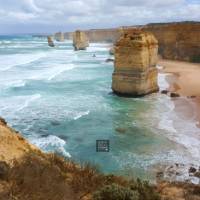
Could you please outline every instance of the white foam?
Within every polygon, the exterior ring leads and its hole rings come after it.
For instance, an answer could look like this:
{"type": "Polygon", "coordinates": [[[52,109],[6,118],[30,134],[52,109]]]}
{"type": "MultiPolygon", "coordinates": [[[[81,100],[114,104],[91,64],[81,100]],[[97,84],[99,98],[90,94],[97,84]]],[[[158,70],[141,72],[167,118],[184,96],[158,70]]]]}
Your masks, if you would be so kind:
{"type": "Polygon", "coordinates": [[[76,116],[72,119],[77,120],[82,117],[87,115],[91,112],[89,111],[85,111],[87,112],[81,112],[76,115],[76,116]]]}
{"type": "MultiPolygon", "coordinates": [[[[196,127],[196,122],[193,118],[189,119],[185,118],[181,115],[176,112],[174,103],[171,98],[166,95],[158,94],[157,94],[155,99],[153,99],[153,108],[151,111],[151,119],[146,119],[147,121],[151,121],[151,123],[155,125],[152,126],[163,131],[157,131],[165,137],[174,142],[180,145],[185,148],[185,149],[191,156],[191,162],[195,162],[200,163],[199,159],[200,155],[200,132],[199,128],[196,127]]],[[[165,75],[160,74],[162,75],[159,75],[159,84],[162,85],[163,89],[167,89],[166,85],[167,83],[165,79],[165,75]]],[[[150,100],[150,96],[146,99],[150,100]]],[[[179,97],[182,98],[184,97],[179,97]]]]}
{"type": "Polygon", "coordinates": [[[169,89],[169,85],[166,79],[166,76],[169,74],[163,74],[159,73],[158,76],[158,83],[160,90],[166,90],[168,87],[169,89]]]}
{"type": "Polygon", "coordinates": [[[53,71],[52,69],[52,75],[49,75],[51,76],[46,79],[49,80],[49,81],[53,79],[64,72],[65,71],[71,70],[71,69],[75,68],[75,65],[73,64],[61,64],[63,65],[59,64],[61,65],[56,66],[56,69],[55,67],[53,71]]]}
{"type": "Polygon", "coordinates": [[[7,81],[0,81],[0,85],[3,90],[6,89],[10,88],[11,87],[22,87],[26,85],[26,81],[24,80],[17,80],[9,81],[11,80],[7,81]]]}
{"type": "Polygon", "coordinates": [[[107,43],[103,44],[105,43],[99,44],[101,43],[91,43],[89,47],[87,48],[87,52],[91,52],[102,51],[109,51],[110,47],[110,44],[105,44],[107,43]]]}
{"type": "Polygon", "coordinates": [[[47,152],[55,152],[60,153],[64,156],[67,157],[71,157],[71,156],[65,149],[66,142],[60,138],[56,136],[52,135],[48,135],[50,136],[39,138],[35,138],[31,140],[32,143],[43,150],[47,152]]]}
{"type": "Polygon", "coordinates": [[[0,71],[5,71],[10,69],[15,66],[28,64],[37,60],[41,58],[46,56],[46,54],[44,53],[37,53],[35,54],[22,54],[6,55],[1,55],[0,60],[0,71]]]}
{"type": "Polygon", "coordinates": [[[20,111],[29,106],[29,104],[38,99],[42,97],[41,96],[40,94],[37,94],[29,96],[28,97],[24,102],[25,103],[16,110],[19,111],[20,111]]]}

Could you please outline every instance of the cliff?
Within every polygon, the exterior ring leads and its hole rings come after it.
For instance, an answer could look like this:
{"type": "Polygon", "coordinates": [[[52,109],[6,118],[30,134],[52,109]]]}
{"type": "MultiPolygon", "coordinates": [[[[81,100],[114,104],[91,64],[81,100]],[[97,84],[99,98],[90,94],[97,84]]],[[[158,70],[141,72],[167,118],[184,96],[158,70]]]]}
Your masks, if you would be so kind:
{"type": "Polygon", "coordinates": [[[181,23],[177,23],[155,24],[151,24],[147,25],[142,28],[143,30],[148,31],[154,34],[158,41],[159,45],[159,54],[165,59],[177,60],[193,62],[200,62],[200,23],[188,22],[185,22],[181,23]]]}
{"type": "Polygon", "coordinates": [[[121,34],[120,29],[93,29],[91,30],[85,31],[85,32],[88,37],[91,43],[92,42],[108,42],[115,43],[119,38],[121,34]]]}
{"type": "Polygon", "coordinates": [[[65,32],[64,35],[64,39],[69,40],[73,40],[73,32],[65,32]]]}
{"type": "Polygon", "coordinates": [[[114,72],[112,78],[112,88],[114,92],[121,95],[138,96],[144,95],[158,90],[157,79],[157,71],[156,67],[157,59],[158,44],[156,39],[152,34],[148,33],[136,29],[134,30],[126,30],[121,38],[116,42],[115,47],[115,61],[114,72]]]}
{"type": "MultiPolygon", "coordinates": [[[[163,58],[168,59],[184,61],[195,62],[200,62],[200,22],[181,22],[177,23],[165,23],[151,24],[143,26],[133,26],[117,28],[109,29],[98,29],[86,30],[85,32],[91,42],[110,42],[114,43],[120,38],[121,34],[121,28],[126,29],[131,29],[135,28],[142,29],[145,31],[153,33],[157,40],[158,40],[159,48],[158,52],[163,58]]],[[[71,39],[71,33],[65,33],[67,39],[71,39]]]]}
{"type": "Polygon", "coordinates": [[[77,30],[77,32],[76,30],[73,34],[73,45],[75,50],[85,50],[89,45],[89,41],[87,35],[86,36],[85,32],[77,30]]]}

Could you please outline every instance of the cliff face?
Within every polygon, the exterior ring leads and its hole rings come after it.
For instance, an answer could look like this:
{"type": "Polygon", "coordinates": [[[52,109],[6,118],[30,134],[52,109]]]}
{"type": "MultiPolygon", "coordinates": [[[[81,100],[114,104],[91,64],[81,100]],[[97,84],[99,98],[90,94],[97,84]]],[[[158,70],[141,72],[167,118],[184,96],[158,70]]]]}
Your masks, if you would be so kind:
{"type": "MultiPolygon", "coordinates": [[[[168,59],[185,61],[194,62],[200,62],[200,22],[181,22],[179,23],[175,23],[155,24],[151,24],[144,26],[137,26],[138,29],[142,29],[145,31],[153,33],[158,41],[159,47],[159,53],[163,58],[168,59]]],[[[103,29],[89,30],[85,32],[91,42],[110,42],[114,43],[118,40],[121,35],[121,31],[119,27],[115,29],[103,29]]],[[[71,39],[71,33],[65,33],[67,39],[71,39]]],[[[131,29],[134,27],[124,27],[124,29],[131,29]]]]}
{"type": "Polygon", "coordinates": [[[91,30],[85,31],[85,32],[88,37],[91,43],[92,42],[108,42],[115,43],[119,38],[121,34],[120,29],[95,29],[97,30],[93,29],[95,30],[91,30]]]}
{"type": "Polygon", "coordinates": [[[73,37],[73,45],[75,50],[84,50],[89,46],[89,42],[88,38],[84,32],[78,30],[74,32],[73,37]]]}
{"type": "Polygon", "coordinates": [[[64,39],[69,40],[73,40],[73,32],[65,32],[64,35],[64,39]]]}
{"type": "Polygon", "coordinates": [[[1,118],[0,119],[0,161],[5,161],[9,163],[14,159],[18,159],[22,157],[27,153],[31,151],[39,151],[36,147],[28,143],[19,133],[8,127],[6,122],[1,118]]]}
{"type": "Polygon", "coordinates": [[[115,67],[112,79],[112,88],[114,92],[121,95],[125,95],[138,96],[147,94],[158,90],[157,79],[157,71],[156,67],[158,46],[157,40],[155,38],[152,34],[141,31],[136,29],[134,30],[126,30],[123,36],[116,42],[115,49],[115,67]]]}
{"type": "Polygon", "coordinates": [[[159,44],[159,53],[162,57],[166,59],[179,60],[193,62],[200,62],[200,23],[194,23],[190,22],[192,23],[182,23],[160,24],[156,24],[144,26],[142,29],[146,31],[148,31],[154,34],[154,35],[157,39],[159,44]]]}

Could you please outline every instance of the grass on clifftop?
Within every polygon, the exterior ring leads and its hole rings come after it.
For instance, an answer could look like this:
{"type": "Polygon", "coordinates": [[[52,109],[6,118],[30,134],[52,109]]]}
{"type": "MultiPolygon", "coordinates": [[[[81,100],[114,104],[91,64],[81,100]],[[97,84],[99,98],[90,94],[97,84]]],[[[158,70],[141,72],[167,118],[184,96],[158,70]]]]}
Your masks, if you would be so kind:
{"type": "Polygon", "coordinates": [[[4,188],[3,192],[0,188],[0,199],[5,200],[17,199],[18,200],[59,200],[66,199],[73,200],[77,199],[98,200],[159,200],[159,197],[154,188],[145,182],[137,181],[129,181],[121,177],[110,175],[105,175],[99,172],[97,168],[88,164],[78,165],[71,161],[65,160],[65,159],[54,154],[46,154],[38,152],[30,152],[20,160],[14,161],[12,167],[4,168],[4,175],[0,176],[0,186],[4,188]],[[147,197],[148,192],[148,199],[147,197]]]}
{"type": "Polygon", "coordinates": [[[97,168],[88,164],[78,165],[71,161],[65,159],[54,154],[45,154],[41,152],[29,152],[22,159],[13,162],[12,166],[8,166],[6,163],[0,162],[0,200],[77,200],[135,200],[179,200],[181,194],[184,200],[200,200],[200,186],[196,186],[185,184],[186,185],[165,184],[161,186],[154,187],[147,182],[139,180],[134,180],[130,181],[125,179],[125,178],[112,175],[105,175],[99,172],[97,168]]]}

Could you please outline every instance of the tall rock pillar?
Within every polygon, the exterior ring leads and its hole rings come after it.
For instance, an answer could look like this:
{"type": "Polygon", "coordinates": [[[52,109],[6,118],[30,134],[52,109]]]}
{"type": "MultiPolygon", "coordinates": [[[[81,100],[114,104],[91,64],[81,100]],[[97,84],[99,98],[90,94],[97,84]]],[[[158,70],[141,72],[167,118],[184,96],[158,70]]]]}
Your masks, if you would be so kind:
{"type": "Polygon", "coordinates": [[[73,35],[73,45],[75,50],[86,50],[86,49],[89,45],[89,41],[87,35],[82,31],[78,30],[74,32],[73,35]]]}
{"type": "Polygon", "coordinates": [[[54,35],[55,40],[60,42],[64,42],[64,33],[60,32],[56,33],[54,35]]]}
{"type": "Polygon", "coordinates": [[[157,78],[158,73],[156,67],[157,58],[158,50],[158,43],[155,37],[151,33],[147,33],[140,30],[134,30],[128,30],[124,31],[124,33],[116,43],[115,46],[115,61],[114,72],[112,78],[112,90],[117,94],[127,96],[140,96],[157,91],[158,91],[157,78]]]}
{"type": "Polygon", "coordinates": [[[52,36],[48,36],[47,38],[48,42],[48,45],[51,47],[55,47],[52,36]]]}

